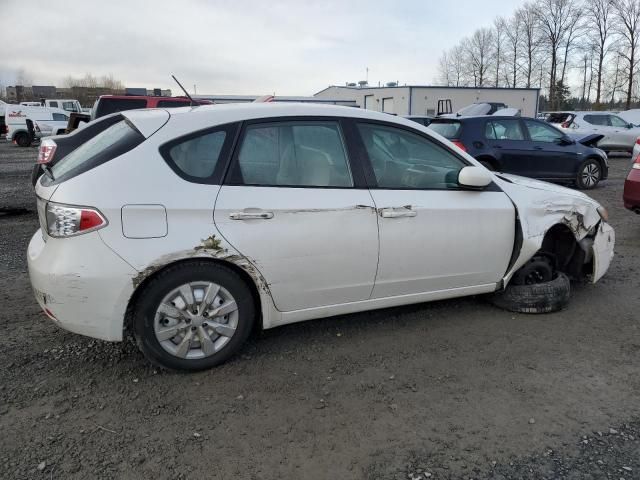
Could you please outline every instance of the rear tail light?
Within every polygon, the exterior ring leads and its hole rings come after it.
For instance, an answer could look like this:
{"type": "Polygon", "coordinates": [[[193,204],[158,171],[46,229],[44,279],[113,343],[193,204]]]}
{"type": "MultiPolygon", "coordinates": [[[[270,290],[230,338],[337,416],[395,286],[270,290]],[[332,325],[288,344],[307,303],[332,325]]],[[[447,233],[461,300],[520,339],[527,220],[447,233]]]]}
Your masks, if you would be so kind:
{"type": "Polygon", "coordinates": [[[85,207],[66,205],[49,202],[46,205],[46,225],[49,236],[54,237],[68,237],[90,232],[102,228],[108,224],[107,220],[97,209],[85,207]]]}
{"type": "Polygon", "coordinates": [[[43,139],[41,143],[38,154],[37,161],[38,164],[46,164],[51,162],[56,151],[57,145],[54,140],[48,139],[43,139]]]}
{"type": "Polygon", "coordinates": [[[458,140],[452,140],[452,143],[458,147],[460,149],[465,152],[467,151],[467,149],[464,145],[463,143],[458,140]]]}

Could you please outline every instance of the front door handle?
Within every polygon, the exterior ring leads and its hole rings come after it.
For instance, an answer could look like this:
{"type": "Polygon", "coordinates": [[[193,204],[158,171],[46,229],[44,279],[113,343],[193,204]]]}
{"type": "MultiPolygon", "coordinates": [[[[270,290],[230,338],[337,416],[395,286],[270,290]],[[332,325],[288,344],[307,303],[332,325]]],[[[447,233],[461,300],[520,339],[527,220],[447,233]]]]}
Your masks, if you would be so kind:
{"type": "Polygon", "coordinates": [[[404,207],[394,208],[393,207],[380,209],[380,213],[381,217],[386,218],[416,217],[418,213],[409,206],[404,207]]]}
{"type": "Polygon", "coordinates": [[[263,211],[256,211],[250,212],[242,211],[240,212],[233,212],[228,216],[233,220],[263,220],[272,219],[274,216],[273,212],[263,211]]]}
{"type": "Polygon", "coordinates": [[[534,146],[533,149],[536,150],[541,150],[544,148],[540,146],[534,146]]]}

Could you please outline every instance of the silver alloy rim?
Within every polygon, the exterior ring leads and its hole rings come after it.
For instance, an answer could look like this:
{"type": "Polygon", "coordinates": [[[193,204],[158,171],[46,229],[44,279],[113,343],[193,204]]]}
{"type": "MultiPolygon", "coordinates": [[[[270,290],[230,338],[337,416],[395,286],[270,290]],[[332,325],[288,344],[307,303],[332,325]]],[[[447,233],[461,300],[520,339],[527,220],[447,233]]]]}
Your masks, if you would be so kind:
{"type": "Polygon", "coordinates": [[[599,172],[600,170],[598,166],[592,163],[588,163],[584,168],[582,174],[582,178],[583,184],[589,187],[593,186],[598,183],[600,173],[599,172]]]}
{"type": "Polygon", "coordinates": [[[173,290],[166,295],[156,310],[154,321],[154,329],[157,340],[165,351],[176,357],[186,359],[199,359],[209,357],[224,348],[234,335],[238,324],[238,306],[232,295],[223,287],[215,283],[203,281],[184,284],[173,290]]]}

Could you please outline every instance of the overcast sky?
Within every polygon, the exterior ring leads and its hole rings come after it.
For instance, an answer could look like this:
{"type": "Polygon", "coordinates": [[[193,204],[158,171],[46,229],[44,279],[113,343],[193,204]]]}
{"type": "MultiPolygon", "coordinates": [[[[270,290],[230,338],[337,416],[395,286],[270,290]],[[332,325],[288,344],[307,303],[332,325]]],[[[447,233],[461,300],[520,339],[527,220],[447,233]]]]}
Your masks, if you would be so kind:
{"type": "Polygon", "coordinates": [[[299,1],[291,0],[183,0],[179,1],[105,0],[0,0],[0,82],[7,86],[15,83],[15,72],[22,67],[35,85],[58,84],[68,75],[79,76],[90,73],[96,76],[111,74],[129,87],[155,87],[177,89],[169,75],[174,73],[190,91],[196,83],[198,94],[255,94],[310,95],[329,85],[364,79],[368,66],[370,84],[391,81],[410,84],[430,84],[436,80],[438,58],[443,50],[452,46],[479,26],[488,26],[497,15],[509,16],[525,0],[385,0],[299,1]]]}

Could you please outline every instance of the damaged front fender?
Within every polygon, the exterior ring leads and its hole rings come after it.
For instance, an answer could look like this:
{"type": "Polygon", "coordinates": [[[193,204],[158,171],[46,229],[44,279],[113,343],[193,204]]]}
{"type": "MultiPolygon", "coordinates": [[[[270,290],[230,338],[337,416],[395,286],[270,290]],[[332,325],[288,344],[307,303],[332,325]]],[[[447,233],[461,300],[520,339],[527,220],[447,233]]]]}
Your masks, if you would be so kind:
{"type": "Polygon", "coordinates": [[[603,220],[598,212],[599,204],[589,197],[577,191],[551,184],[513,175],[500,174],[498,178],[500,186],[513,202],[517,210],[522,239],[520,250],[514,256],[515,260],[503,278],[503,286],[507,285],[516,271],[541,250],[546,235],[554,226],[563,225],[572,233],[577,244],[584,252],[584,264],[592,263],[593,268],[587,273],[591,281],[596,282],[606,273],[612,259],[615,236],[613,228],[603,220]]]}

